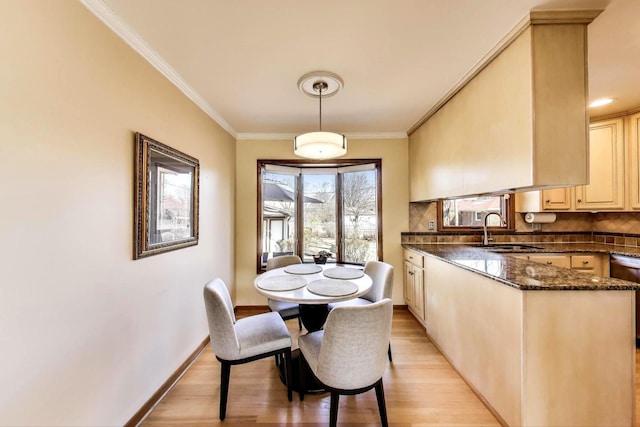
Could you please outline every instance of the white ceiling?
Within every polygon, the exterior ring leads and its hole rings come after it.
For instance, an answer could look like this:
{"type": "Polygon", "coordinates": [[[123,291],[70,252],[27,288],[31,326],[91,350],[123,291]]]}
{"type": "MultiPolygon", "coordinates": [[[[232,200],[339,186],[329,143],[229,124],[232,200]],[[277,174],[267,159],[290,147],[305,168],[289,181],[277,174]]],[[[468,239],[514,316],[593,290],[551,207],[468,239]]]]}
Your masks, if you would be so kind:
{"type": "Polygon", "coordinates": [[[640,106],[640,0],[248,0],[82,0],[85,4],[167,76],[229,132],[238,138],[275,137],[315,130],[318,126],[318,101],[302,94],[297,87],[298,78],[311,71],[326,70],[340,75],[345,82],[341,94],[323,100],[323,129],[338,131],[353,137],[395,136],[404,134],[532,10],[577,9],[606,9],[589,27],[589,74],[591,99],[607,96],[617,98],[615,103],[591,113],[596,116],[627,110],[640,106]]]}

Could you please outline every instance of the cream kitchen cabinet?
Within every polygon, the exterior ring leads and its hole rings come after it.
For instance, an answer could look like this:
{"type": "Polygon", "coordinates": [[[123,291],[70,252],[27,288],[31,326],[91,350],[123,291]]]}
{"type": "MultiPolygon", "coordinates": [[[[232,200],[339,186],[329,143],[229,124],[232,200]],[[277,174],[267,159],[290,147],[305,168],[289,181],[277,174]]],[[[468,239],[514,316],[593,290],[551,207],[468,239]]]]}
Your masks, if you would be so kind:
{"type": "Polygon", "coordinates": [[[571,257],[567,255],[561,254],[545,254],[543,255],[529,255],[528,259],[531,261],[540,263],[548,265],[553,265],[558,267],[569,268],[571,267],[571,257]]]}
{"type": "Polygon", "coordinates": [[[573,205],[572,201],[573,193],[571,188],[559,188],[555,189],[544,190],[541,192],[542,200],[542,210],[568,210],[572,209],[573,205]]]}
{"type": "Polygon", "coordinates": [[[608,255],[605,254],[591,253],[567,254],[565,253],[547,253],[543,254],[517,254],[518,257],[528,259],[529,261],[571,269],[603,277],[609,277],[609,268],[608,255]]]}
{"type": "Polygon", "coordinates": [[[627,163],[628,183],[629,192],[628,193],[628,206],[630,210],[636,210],[640,209],[640,112],[627,117],[628,131],[628,159],[627,163]]]}
{"type": "Polygon", "coordinates": [[[424,272],[423,268],[424,264],[424,257],[418,253],[404,249],[404,297],[409,309],[420,322],[425,326],[425,301],[424,272]]]}
{"type": "MultiPolygon", "coordinates": [[[[580,186],[528,192],[516,194],[516,211],[522,212],[555,211],[559,212],[576,211],[625,211],[625,171],[633,167],[625,167],[625,146],[623,117],[609,120],[595,122],[590,125],[589,156],[589,184],[580,186]]],[[[637,190],[637,205],[640,210],[640,190],[637,190]]]]}
{"type": "Polygon", "coordinates": [[[587,16],[574,20],[568,19],[567,15],[550,12],[531,12],[529,22],[495,54],[439,105],[429,112],[409,133],[409,155],[410,201],[414,202],[506,191],[511,189],[553,187],[564,185],[575,186],[587,182],[588,124],[584,109],[587,97],[586,26],[589,20],[587,16]]]}
{"type": "Polygon", "coordinates": [[[567,211],[574,210],[573,201],[574,188],[566,187],[564,188],[558,188],[539,191],[522,192],[515,195],[515,210],[519,212],[562,211],[567,211]]]}
{"type": "Polygon", "coordinates": [[[609,277],[609,268],[608,255],[598,254],[580,254],[578,255],[571,255],[571,269],[580,271],[598,276],[609,277]]]}
{"type": "Polygon", "coordinates": [[[622,118],[611,119],[590,124],[589,155],[589,170],[590,176],[589,185],[575,187],[575,210],[599,211],[604,210],[623,210],[625,206],[625,190],[624,186],[625,174],[623,122],[622,118]]]}

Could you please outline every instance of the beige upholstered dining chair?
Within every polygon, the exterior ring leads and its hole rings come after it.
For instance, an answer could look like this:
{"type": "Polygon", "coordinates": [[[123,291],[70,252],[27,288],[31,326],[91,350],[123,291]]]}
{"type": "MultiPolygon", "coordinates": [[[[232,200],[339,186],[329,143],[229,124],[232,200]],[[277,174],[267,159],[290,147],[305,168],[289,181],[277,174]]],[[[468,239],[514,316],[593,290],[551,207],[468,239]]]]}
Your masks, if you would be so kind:
{"type": "MultiPolygon", "coordinates": [[[[392,265],[379,261],[368,261],[365,265],[363,272],[372,278],[372,286],[368,292],[361,297],[336,303],[329,303],[329,311],[340,306],[368,305],[386,298],[391,299],[392,294],[394,275],[394,269],[392,265]]],[[[388,351],[388,355],[389,361],[392,361],[391,345],[389,342],[388,351]]]]}
{"type": "MultiPolygon", "coordinates": [[[[298,342],[303,361],[300,365],[300,381],[304,383],[303,363],[306,363],[315,377],[330,393],[330,426],[336,426],[339,400],[339,396],[359,394],[375,387],[382,427],[388,425],[382,378],[387,365],[386,351],[389,341],[393,311],[392,300],[384,299],[367,305],[337,307],[329,313],[323,330],[309,333],[298,338],[298,342]]],[[[304,399],[304,384],[300,385],[300,400],[304,399]]]]}
{"type": "MultiPolygon", "coordinates": [[[[284,321],[296,318],[298,319],[298,325],[300,330],[302,329],[302,325],[300,317],[299,304],[290,302],[274,300],[275,299],[267,298],[268,306],[271,311],[276,312],[281,316],[284,321]]],[[[281,255],[283,256],[274,257],[267,260],[266,269],[268,271],[277,268],[285,267],[294,264],[301,264],[302,262],[301,258],[296,255],[281,255]]]]}
{"type": "Polygon", "coordinates": [[[231,365],[241,364],[276,355],[284,358],[288,398],[292,401],[291,360],[291,337],[283,320],[277,313],[264,313],[236,320],[233,310],[232,302],[225,284],[221,279],[217,278],[207,283],[204,288],[204,298],[212,349],[221,364],[220,408],[219,413],[220,421],[225,419],[231,365]]]}

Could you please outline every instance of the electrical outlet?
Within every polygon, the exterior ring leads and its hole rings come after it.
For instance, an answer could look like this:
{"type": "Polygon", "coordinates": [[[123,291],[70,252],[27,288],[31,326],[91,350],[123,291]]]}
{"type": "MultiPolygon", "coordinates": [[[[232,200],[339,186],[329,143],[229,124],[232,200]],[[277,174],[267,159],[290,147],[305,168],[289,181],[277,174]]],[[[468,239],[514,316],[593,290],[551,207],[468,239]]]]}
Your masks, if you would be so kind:
{"type": "Polygon", "coordinates": [[[428,227],[429,230],[435,230],[435,221],[433,220],[429,220],[428,227]]]}

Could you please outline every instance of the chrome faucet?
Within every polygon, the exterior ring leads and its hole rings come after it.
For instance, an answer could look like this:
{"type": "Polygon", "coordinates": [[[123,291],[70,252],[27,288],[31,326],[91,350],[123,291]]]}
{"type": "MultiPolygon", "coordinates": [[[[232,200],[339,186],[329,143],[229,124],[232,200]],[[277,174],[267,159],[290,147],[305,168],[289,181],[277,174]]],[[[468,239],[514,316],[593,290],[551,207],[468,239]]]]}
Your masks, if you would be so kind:
{"type": "Polygon", "coordinates": [[[504,219],[502,217],[499,213],[495,212],[489,212],[484,218],[483,232],[484,232],[482,244],[486,246],[487,245],[489,244],[489,239],[487,233],[487,218],[492,215],[496,215],[499,217],[501,225],[505,223],[504,219]]]}

